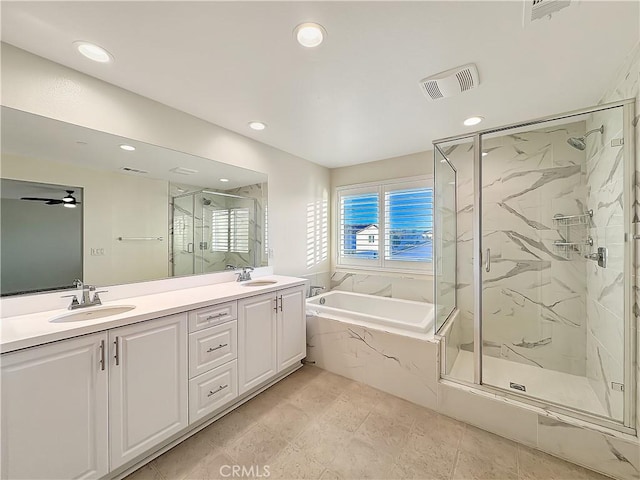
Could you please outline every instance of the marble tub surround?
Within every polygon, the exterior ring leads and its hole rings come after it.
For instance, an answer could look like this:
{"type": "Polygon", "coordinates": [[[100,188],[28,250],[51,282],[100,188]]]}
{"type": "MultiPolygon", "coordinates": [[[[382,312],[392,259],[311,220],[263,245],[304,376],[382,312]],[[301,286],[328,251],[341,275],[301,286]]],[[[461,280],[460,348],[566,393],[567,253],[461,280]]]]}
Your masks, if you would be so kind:
{"type": "Polygon", "coordinates": [[[605,479],[601,475],[514,442],[462,423],[368,386],[311,366],[306,366],[130,475],[127,480],[167,480],[228,478],[219,472],[222,465],[269,466],[270,478],[297,479],[340,479],[345,480],[371,478],[390,479],[548,479],[605,479]]]}
{"type": "Polygon", "coordinates": [[[433,278],[425,275],[413,276],[408,274],[404,275],[386,275],[375,273],[357,273],[340,271],[332,273],[330,281],[330,290],[337,290],[409,300],[424,302],[433,303],[433,278]]]}
{"type": "Polygon", "coordinates": [[[437,402],[438,362],[438,344],[434,339],[426,340],[388,332],[381,328],[364,327],[314,315],[307,315],[307,361],[323,369],[366,384],[426,407],[435,408],[437,402]]]}
{"type": "MultiPolygon", "coordinates": [[[[303,275],[301,275],[302,278],[306,278],[311,286],[317,286],[324,287],[324,291],[329,291],[331,288],[331,274],[328,270],[324,272],[314,273],[303,275]]],[[[309,295],[309,292],[306,294],[309,295]]]]}

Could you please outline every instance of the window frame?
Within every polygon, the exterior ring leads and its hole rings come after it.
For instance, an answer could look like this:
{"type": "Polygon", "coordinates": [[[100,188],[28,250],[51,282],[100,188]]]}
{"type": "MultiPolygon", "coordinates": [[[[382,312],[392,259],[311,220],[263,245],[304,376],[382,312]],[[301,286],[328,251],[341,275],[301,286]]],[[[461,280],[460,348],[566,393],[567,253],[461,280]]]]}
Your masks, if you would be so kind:
{"type": "Polygon", "coordinates": [[[334,240],[336,247],[336,252],[334,256],[336,270],[341,271],[355,270],[368,271],[380,271],[394,273],[403,273],[433,275],[433,251],[430,262],[416,262],[386,259],[387,233],[386,223],[388,223],[386,207],[386,192],[397,190],[416,188],[434,188],[434,175],[425,175],[341,186],[335,188],[335,227],[334,240]],[[343,196],[351,195],[366,194],[369,193],[378,193],[378,258],[374,259],[348,258],[341,255],[343,241],[341,232],[343,212],[341,205],[343,196]]]}

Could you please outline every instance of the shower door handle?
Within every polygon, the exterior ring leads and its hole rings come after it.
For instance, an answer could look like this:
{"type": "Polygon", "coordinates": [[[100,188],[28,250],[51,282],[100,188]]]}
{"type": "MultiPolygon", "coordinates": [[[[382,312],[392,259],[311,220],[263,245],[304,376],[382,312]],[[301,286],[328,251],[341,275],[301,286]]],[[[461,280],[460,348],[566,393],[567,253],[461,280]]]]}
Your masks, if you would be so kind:
{"type": "Polygon", "coordinates": [[[490,248],[487,248],[486,252],[485,269],[486,272],[490,272],[491,266],[490,252],[490,248]]]}

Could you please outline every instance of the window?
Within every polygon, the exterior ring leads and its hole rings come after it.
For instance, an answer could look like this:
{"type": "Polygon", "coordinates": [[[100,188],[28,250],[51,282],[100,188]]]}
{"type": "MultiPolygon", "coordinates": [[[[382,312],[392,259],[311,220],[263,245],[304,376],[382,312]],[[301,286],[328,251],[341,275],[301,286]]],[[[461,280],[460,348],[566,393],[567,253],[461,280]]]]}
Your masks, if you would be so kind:
{"type": "Polygon", "coordinates": [[[399,271],[431,271],[432,256],[433,208],[433,186],[431,177],[421,177],[420,179],[396,180],[381,183],[342,187],[337,190],[338,206],[338,266],[399,271]]]}
{"type": "Polygon", "coordinates": [[[232,209],[212,210],[212,218],[211,251],[226,252],[249,253],[249,208],[236,208],[232,209]]]}

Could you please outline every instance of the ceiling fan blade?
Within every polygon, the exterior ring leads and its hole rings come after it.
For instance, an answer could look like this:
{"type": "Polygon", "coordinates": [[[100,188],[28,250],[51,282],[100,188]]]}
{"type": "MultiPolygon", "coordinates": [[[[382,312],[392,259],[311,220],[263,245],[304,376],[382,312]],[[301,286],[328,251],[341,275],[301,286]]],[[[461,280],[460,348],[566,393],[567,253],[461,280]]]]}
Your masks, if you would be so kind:
{"type": "Polygon", "coordinates": [[[51,201],[55,201],[56,199],[47,198],[29,197],[22,197],[19,199],[23,200],[38,201],[42,201],[46,202],[51,201]]]}
{"type": "Polygon", "coordinates": [[[48,205],[56,205],[64,203],[62,200],[52,199],[51,199],[45,203],[48,205]]]}

